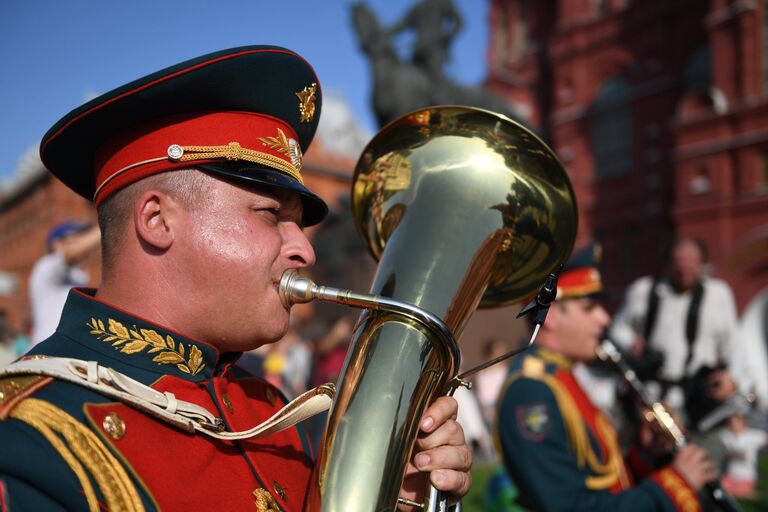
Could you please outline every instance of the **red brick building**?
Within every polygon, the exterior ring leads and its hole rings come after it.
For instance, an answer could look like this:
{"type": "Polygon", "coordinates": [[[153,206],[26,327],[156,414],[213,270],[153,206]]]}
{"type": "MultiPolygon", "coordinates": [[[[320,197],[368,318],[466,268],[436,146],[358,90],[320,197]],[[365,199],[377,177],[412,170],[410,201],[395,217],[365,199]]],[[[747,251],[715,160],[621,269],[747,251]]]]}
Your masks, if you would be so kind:
{"type": "Polygon", "coordinates": [[[695,235],[708,245],[714,274],[727,279],[734,287],[740,312],[768,283],[768,2],[756,0],[492,0],[488,85],[523,106],[529,122],[557,152],[571,176],[579,204],[580,242],[595,237],[604,245],[604,278],[618,292],[634,277],[656,271],[661,264],[661,249],[674,234],[695,235]]]}

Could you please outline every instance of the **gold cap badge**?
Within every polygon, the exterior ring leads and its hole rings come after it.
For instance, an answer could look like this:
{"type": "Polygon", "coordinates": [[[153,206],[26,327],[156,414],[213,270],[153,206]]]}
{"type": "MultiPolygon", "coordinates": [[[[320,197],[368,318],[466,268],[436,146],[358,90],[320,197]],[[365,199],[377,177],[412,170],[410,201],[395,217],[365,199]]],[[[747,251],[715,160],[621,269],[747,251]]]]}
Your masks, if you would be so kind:
{"type": "Polygon", "coordinates": [[[304,123],[308,123],[313,120],[315,112],[315,104],[317,84],[313,82],[310,86],[306,87],[300,91],[295,93],[299,100],[300,122],[304,123]]]}

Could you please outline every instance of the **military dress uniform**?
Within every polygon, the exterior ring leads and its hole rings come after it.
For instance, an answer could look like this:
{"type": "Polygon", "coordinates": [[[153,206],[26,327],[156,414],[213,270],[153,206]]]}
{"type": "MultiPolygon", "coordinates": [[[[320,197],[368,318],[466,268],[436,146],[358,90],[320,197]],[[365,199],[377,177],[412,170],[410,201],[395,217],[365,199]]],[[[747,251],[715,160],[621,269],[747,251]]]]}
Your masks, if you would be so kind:
{"type": "MultiPolygon", "coordinates": [[[[7,377],[0,382],[0,490],[5,510],[87,510],[88,501],[96,498],[99,508],[113,510],[298,510],[302,506],[313,462],[306,436],[295,427],[257,440],[223,441],[184,431],[129,406],[78,385],[49,377],[47,376],[7,377]]],[[[172,393],[176,398],[200,405],[221,418],[227,431],[244,431],[274,415],[285,403],[277,388],[234,367],[238,354],[221,354],[212,346],[121,311],[92,297],[93,290],[75,289],[70,293],[57,333],[30,352],[29,357],[58,356],[97,362],[163,393],[172,393]]]]}
{"type": "MultiPolygon", "coordinates": [[[[299,510],[306,494],[313,461],[306,438],[294,425],[268,431],[266,437],[215,438],[242,433],[270,419],[285,403],[277,389],[233,366],[241,354],[217,352],[214,340],[195,340],[96,299],[96,290],[74,289],[69,296],[57,330],[24,360],[0,371],[0,510],[299,510]],[[41,367],[60,364],[63,369],[58,375],[42,372],[41,367]]],[[[325,202],[305,187],[301,174],[302,157],[316,131],[322,98],[319,83],[310,65],[291,50],[272,46],[247,46],[208,54],[165,69],[111,91],[70,112],[50,129],[41,143],[41,158],[50,171],[76,192],[99,205],[118,190],[153,174],[191,167],[240,185],[294,191],[303,202],[303,225],[317,224],[327,213],[325,202]]],[[[187,301],[169,289],[167,301],[187,301]]]]}
{"type": "MultiPolygon", "coordinates": [[[[700,506],[694,489],[671,466],[654,470],[635,449],[624,459],[619,446],[615,429],[608,418],[593,403],[571,373],[572,362],[559,353],[537,346],[515,361],[499,397],[495,430],[496,442],[510,476],[520,492],[519,503],[534,510],[549,511],[567,510],[604,511],[624,510],[633,511],[676,510],[690,512],[700,511],[700,506]]],[[[560,277],[557,298],[588,296],[600,291],[602,287],[597,269],[588,264],[590,249],[575,255],[560,277]]]]}

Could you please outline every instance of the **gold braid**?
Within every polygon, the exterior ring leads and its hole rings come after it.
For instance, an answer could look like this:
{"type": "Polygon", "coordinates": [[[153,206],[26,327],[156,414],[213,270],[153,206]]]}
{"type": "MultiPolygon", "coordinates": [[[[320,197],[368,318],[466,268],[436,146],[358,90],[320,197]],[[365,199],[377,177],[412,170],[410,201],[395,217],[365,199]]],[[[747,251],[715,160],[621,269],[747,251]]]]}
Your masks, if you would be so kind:
{"type": "Polygon", "coordinates": [[[209,159],[223,158],[227,160],[239,160],[248,161],[268,166],[287,174],[303,184],[303,181],[299,171],[292,165],[280,158],[270,154],[242,147],[238,142],[231,142],[227,145],[219,146],[180,146],[184,153],[175,161],[191,161],[209,159]]]}
{"type": "MultiPolygon", "coordinates": [[[[574,400],[567,391],[554,376],[545,374],[538,377],[551,388],[561,410],[564,423],[570,444],[576,455],[579,467],[584,467],[585,462],[596,475],[586,478],[585,484],[588,489],[595,490],[607,489],[614,485],[618,480],[627,481],[619,448],[614,436],[607,436],[607,462],[604,464],[600,462],[590,443],[585,424],[574,400]]],[[[599,433],[605,435],[610,430],[608,425],[602,424],[598,421],[599,433]]]]}
{"type": "Polygon", "coordinates": [[[25,422],[40,432],[51,444],[76,475],[82,486],[90,511],[99,512],[99,505],[88,475],[89,472],[104,497],[108,509],[134,512],[143,511],[144,507],[136,489],[125,470],[119,462],[109,451],[95,434],[83,424],[61,409],[45,401],[33,398],[27,398],[18,404],[12,412],[11,417],[25,422]]]}
{"type": "Polygon", "coordinates": [[[561,413],[569,443],[576,456],[578,466],[583,469],[585,462],[596,475],[585,478],[585,484],[588,489],[595,490],[609,489],[618,481],[628,486],[628,480],[623,463],[620,449],[614,433],[611,428],[602,417],[598,415],[597,422],[598,433],[606,440],[607,455],[605,464],[600,462],[590,443],[586,427],[577,405],[567,390],[556,377],[545,373],[543,361],[529,356],[524,362],[522,370],[516,377],[512,377],[510,381],[520,376],[524,376],[542,381],[550,388],[554,395],[561,413]]]}

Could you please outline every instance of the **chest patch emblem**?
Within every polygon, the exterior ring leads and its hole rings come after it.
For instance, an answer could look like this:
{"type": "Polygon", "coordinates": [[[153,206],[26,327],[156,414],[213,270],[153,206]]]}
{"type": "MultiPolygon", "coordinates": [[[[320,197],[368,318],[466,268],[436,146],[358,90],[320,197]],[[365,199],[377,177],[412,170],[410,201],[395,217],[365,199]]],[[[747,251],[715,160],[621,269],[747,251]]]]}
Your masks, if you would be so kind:
{"type": "Polygon", "coordinates": [[[550,425],[550,416],[547,405],[543,403],[538,403],[530,405],[521,406],[516,409],[516,414],[519,431],[526,439],[536,442],[543,440],[549,431],[550,425]]]}
{"type": "Polygon", "coordinates": [[[155,363],[175,365],[180,371],[192,375],[199,373],[205,366],[200,349],[190,343],[186,348],[184,343],[177,342],[169,335],[164,336],[151,329],[140,329],[134,325],[132,329],[113,319],[108,319],[107,327],[101,319],[91,318],[91,322],[86,324],[90,329],[90,334],[95,335],[99,341],[111,343],[114,348],[127,355],[132,355],[142,353],[146,350],[146,354],[156,354],[152,359],[155,363]]]}

